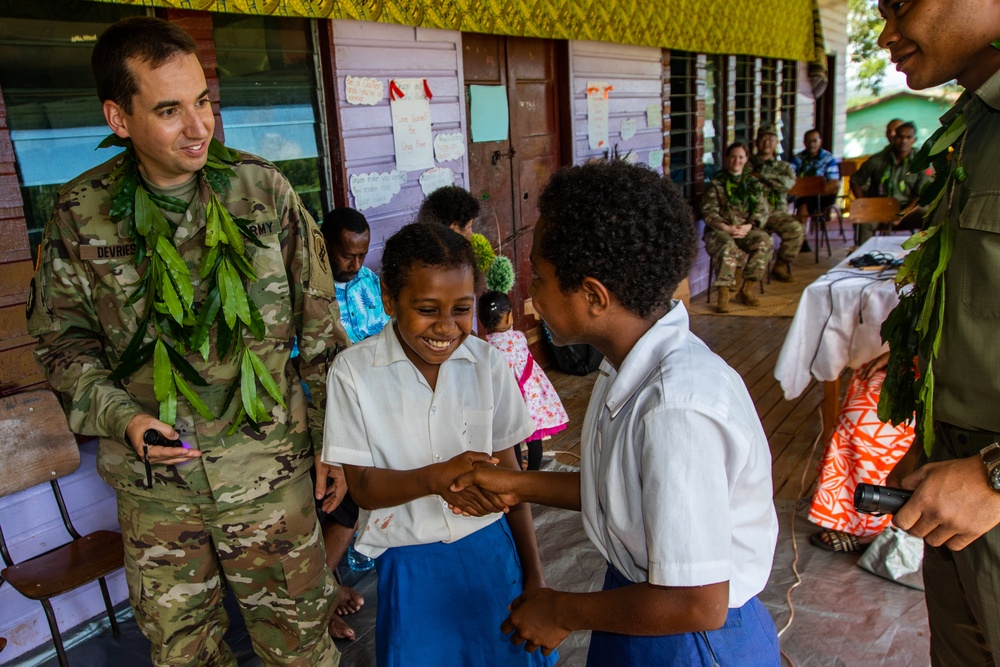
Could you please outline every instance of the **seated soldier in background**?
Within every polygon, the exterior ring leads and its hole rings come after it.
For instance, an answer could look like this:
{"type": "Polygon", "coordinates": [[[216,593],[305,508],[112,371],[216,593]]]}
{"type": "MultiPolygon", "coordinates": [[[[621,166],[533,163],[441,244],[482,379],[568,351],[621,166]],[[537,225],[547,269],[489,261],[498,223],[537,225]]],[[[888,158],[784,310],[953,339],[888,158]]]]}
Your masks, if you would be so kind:
{"type": "MultiPolygon", "coordinates": [[[[856,198],[871,197],[893,197],[900,203],[900,209],[906,213],[892,222],[893,229],[914,230],[921,228],[925,210],[918,206],[907,212],[907,208],[918,199],[920,191],[930,179],[929,170],[916,173],[909,172],[916,135],[916,128],[913,122],[904,122],[897,127],[889,148],[872,156],[861,165],[850,181],[851,194],[856,198]]],[[[874,224],[859,224],[856,242],[861,245],[874,235],[874,224]]]]}
{"type": "Polygon", "coordinates": [[[778,159],[776,152],[778,141],[777,132],[772,124],[764,124],[758,130],[756,144],[756,154],[750,158],[750,166],[754,176],[760,181],[771,210],[764,227],[765,232],[777,234],[781,240],[778,252],[778,256],[771,273],[774,279],[784,282],[793,282],[790,265],[800,251],[804,238],[804,228],[797,218],[787,212],[787,193],[795,183],[796,177],[791,165],[778,159]]]}

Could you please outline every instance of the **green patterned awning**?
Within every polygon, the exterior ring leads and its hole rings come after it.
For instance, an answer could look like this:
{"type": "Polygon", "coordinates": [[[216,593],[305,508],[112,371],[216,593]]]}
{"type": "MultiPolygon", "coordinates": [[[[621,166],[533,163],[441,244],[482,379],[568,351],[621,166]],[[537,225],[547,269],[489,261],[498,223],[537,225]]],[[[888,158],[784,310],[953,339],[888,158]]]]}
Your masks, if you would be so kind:
{"type": "Polygon", "coordinates": [[[235,13],[371,21],[491,34],[573,40],[588,40],[662,47],[702,53],[741,54],[814,62],[823,60],[823,42],[815,0],[100,0],[117,4],[235,13]]]}

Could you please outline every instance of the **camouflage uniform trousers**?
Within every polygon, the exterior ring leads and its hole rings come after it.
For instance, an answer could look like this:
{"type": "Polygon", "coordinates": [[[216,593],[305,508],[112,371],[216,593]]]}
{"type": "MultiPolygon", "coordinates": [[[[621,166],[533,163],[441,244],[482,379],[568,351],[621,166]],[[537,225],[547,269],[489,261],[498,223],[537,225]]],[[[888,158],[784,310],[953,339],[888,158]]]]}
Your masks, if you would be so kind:
{"type": "Polygon", "coordinates": [[[125,567],[130,599],[141,631],[152,643],[152,664],[159,666],[236,666],[235,655],[222,639],[229,622],[223,603],[227,586],[237,598],[255,651],[265,665],[336,667],[341,659],[327,631],[337,588],[326,562],[321,534],[315,513],[310,475],[302,475],[263,497],[221,512],[210,502],[166,502],[119,492],[118,499],[119,518],[125,542],[125,567]]]}
{"type": "Polygon", "coordinates": [[[749,256],[743,271],[744,280],[759,282],[767,268],[773,251],[773,242],[770,234],[760,229],[752,229],[745,237],[737,239],[724,232],[709,228],[706,232],[704,239],[707,252],[719,268],[713,287],[735,287],[736,283],[735,273],[742,261],[744,253],[749,256]]]}
{"type": "Polygon", "coordinates": [[[799,253],[805,237],[804,227],[796,217],[784,212],[773,213],[768,219],[764,227],[765,232],[777,234],[781,240],[778,251],[778,259],[784,261],[793,261],[799,253]]]}

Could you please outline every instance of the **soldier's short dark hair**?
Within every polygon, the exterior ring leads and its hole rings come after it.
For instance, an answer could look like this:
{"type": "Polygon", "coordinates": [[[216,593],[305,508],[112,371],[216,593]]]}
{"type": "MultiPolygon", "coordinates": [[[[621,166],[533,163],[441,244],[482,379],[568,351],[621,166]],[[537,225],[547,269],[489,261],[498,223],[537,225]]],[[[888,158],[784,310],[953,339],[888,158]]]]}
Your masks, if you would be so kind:
{"type": "Polygon", "coordinates": [[[478,312],[479,318],[489,332],[495,331],[503,319],[512,309],[511,302],[507,294],[496,291],[486,291],[478,300],[478,312]]]}
{"type": "Polygon", "coordinates": [[[917,132],[917,128],[914,122],[910,121],[907,121],[902,123],[898,126],[895,131],[897,134],[900,130],[907,129],[911,129],[916,137],[917,132]]]}
{"type": "Polygon", "coordinates": [[[626,309],[644,318],[665,309],[680,282],[688,275],[695,255],[696,237],[691,210],[675,185],[647,167],[620,161],[596,161],[579,166],[563,168],[553,176],[539,198],[538,206],[542,228],[536,253],[553,265],[561,290],[567,294],[579,288],[584,278],[590,276],[601,282],[626,309]]]}
{"type": "Polygon", "coordinates": [[[346,230],[355,234],[363,234],[370,231],[370,227],[365,216],[353,208],[345,207],[333,209],[325,214],[321,228],[327,247],[330,248],[339,243],[342,230],[346,230]]]}
{"type": "Polygon", "coordinates": [[[471,244],[461,235],[444,226],[418,223],[412,223],[401,228],[386,241],[382,257],[381,280],[383,290],[394,300],[398,299],[401,289],[407,282],[414,266],[419,265],[450,270],[468,267],[472,270],[474,280],[478,280],[479,274],[471,244]]]}
{"type": "Polygon", "coordinates": [[[151,68],[157,68],[178,55],[198,54],[198,46],[192,37],[181,28],[165,20],[152,17],[138,16],[120,20],[108,28],[97,41],[92,54],[91,63],[99,97],[102,102],[112,100],[127,113],[131,113],[131,100],[138,91],[138,84],[129,64],[130,60],[148,63],[151,68]]]}
{"type": "Polygon", "coordinates": [[[446,228],[455,223],[463,228],[469,221],[478,217],[480,209],[480,204],[467,190],[458,186],[447,186],[438,189],[428,195],[422,204],[417,216],[417,222],[443,224],[446,228]]]}
{"type": "Polygon", "coordinates": [[[804,140],[807,140],[810,134],[819,134],[821,137],[822,133],[818,130],[819,129],[813,128],[806,131],[803,136],[804,140]]]}
{"type": "Polygon", "coordinates": [[[747,156],[749,157],[750,153],[749,149],[746,143],[741,141],[735,141],[728,145],[725,150],[724,156],[727,157],[731,154],[732,151],[738,148],[742,148],[747,156]]]}

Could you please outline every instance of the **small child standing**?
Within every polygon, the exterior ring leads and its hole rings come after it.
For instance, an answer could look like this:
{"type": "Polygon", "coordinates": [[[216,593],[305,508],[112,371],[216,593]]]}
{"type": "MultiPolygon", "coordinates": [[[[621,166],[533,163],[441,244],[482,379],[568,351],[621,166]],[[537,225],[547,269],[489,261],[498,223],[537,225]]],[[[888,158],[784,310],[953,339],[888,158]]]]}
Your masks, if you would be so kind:
{"type": "MultiPolygon", "coordinates": [[[[503,355],[518,381],[518,385],[529,413],[536,426],[535,432],[527,439],[528,461],[528,470],[539,470],[542,457],[542,441],[567,428],[568,417],[558,394],[541,366],[535,363],[523,333],[513,329],[513,315],[509,297],[501,292],[486,291],[478,301],[479,317],[487,332],[486,340],[503,355]]],[[[517,449],[517,461],[521,464],[522,454],[519,443],[517,449]]]]}
{"type": "Polygon", "coordinates": [[[443,225],[410,224],[389,238],[384,246],[382,278],[384,306],[392,321],[377,335],[366,339],[341,352],[331,365],[322,459],[343,468],[352,497],[362,509],[357,550],[377,560],[378,594],[376,653],[378,667],[464,665],[491,667],[545,667],[556,660],[513,647],[500,629],[509,601],[523,592],[545,586],[528,504],[505,505],[496,495],[473,488],[453,493],[449,487],[456,477],[475,468],[475,464],[493,463],[517,472],[513,446],[536,431],[505,360],[489,344],[471,335],[474,316],[476,267],[471,244],[443,225]]]}

